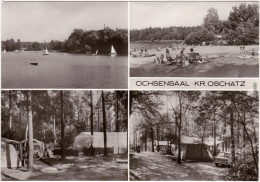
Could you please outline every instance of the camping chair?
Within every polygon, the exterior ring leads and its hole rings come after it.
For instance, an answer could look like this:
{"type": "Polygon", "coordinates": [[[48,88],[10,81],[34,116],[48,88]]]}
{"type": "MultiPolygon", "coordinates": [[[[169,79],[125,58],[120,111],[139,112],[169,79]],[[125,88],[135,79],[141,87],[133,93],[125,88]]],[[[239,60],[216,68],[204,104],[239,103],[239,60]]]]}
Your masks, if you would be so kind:
{"type": "Polygon", "coordinates": [[[199,53],[188,53],[189,57],[188,58],[190,64],[194,63],[194,62],[199,60],[202,61],[201,57],[200,57],[199,53]]]}

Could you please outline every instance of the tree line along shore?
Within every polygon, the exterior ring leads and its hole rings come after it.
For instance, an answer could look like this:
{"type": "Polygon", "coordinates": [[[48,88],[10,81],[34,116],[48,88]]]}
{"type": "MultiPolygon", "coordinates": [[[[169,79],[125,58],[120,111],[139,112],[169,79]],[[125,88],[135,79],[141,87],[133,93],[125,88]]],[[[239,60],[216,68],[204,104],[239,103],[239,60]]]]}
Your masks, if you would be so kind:
{"type": "Polygon", "coordinates": [[[109,28],[105,28],[101,30],[94,30],[88,31],[81,29],[74,29],[68,38],[64,41],[53,40],[47,43],[33,42],[21,42],[20,38],[16,41],[13,39],[9,39],[5,41],[2,41],[2,50],[11,51],[19,50],[34,51],[39,51],[45,49],[46,47],[50,50],[62,52],[72,53],[91,54],[96,53],[97,49],[99,54],[110,54],[112,44],[118,55],[123,55],[127,54],[128,50],[128,31],[125,29],[119,29],[113,30],[109,28]]]}
{"type": "Polygon", "coordinates": [[[220,20],[217,9],[211,8],[208,10],[206,15],[201,26],[187,27],[175,27],[175,26],[164,28],[156,27],[152,28],[152,27],[147,28],[138,30],[136,29],[131,30],[130,34],[130,38],[131,42],[155,42],[176,41],[181,40],[185,43],[189,45],[213,44],[236,45],[244,45],[259,44],[259,4],[252,4],[242,3],[238,6],[234,6],[230,12],[229,16],[227,20],[220,20]]]}

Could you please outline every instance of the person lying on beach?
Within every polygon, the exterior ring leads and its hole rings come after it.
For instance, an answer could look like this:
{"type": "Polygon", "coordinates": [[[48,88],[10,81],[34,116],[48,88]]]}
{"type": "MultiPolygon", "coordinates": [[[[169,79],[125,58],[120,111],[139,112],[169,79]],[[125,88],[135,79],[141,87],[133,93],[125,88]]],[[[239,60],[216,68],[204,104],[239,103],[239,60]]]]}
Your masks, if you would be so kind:
{"type": "Polygon", "coordinates": [[[157,55],[155,54],[149,54],[147,50],[146,49],[143,57],[151,57],[157,55]]]}
{"type": "Polygon", "coordinates": [[[163,53],[159,56],[161,57],[156,57],[156,59],[154,59],[154,62],[158,64],[162,64],[165,63],[163,59],[164,59],[164,54],[163,53]]]}

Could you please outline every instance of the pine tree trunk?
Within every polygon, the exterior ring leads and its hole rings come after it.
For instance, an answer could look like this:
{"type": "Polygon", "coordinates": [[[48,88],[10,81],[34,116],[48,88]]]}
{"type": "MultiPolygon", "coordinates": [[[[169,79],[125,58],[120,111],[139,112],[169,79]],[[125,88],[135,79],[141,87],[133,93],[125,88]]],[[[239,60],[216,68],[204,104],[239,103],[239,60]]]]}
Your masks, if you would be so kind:
{"type": "Polygon", "coordinates": [[[133,100],[132,96],[132,92],[130,90],[129,94],[130,92],[129,101],[129,109],[130,115],[131,115],[133,111],[132,110],[132,103],[133,105],[132,101],[133,103],[132,99],[133,100]]]}
{"type": "Polygon", "coordinates": [[[182,122],[182,109],[181,96],[179,96],[180,113],[179,116],[179,129],[178,136],[179,134],[178,139],[178,156],[177,163],[181,164],[181,136],[182,122]]]}
{"type": "Polygon", "coordinates": [[[90,115],[91,129],[91,134],[92,140],[90,148],[91,150],[90,155],[92,156],[96,155],[94,153],[93,141],[94,141],[93,135],[94,129],[93,121],[94,123],[93,119],[94,121],[93,116],[94,118],[93,113],[93,95],[91,90],[90,92],[90,107],[91,111],[90,115]]]}
{"type": "Polygon", "coordinates": [[[99,116],[100,118],[99,113],[99,108],[98,111],[98,131],[101,131],[100,123],[100,119],[99,116]]]}
{"type": "Polygon", "coordinates": [[[214,119],[213,132],[214,139],[214,143],[213,148],[214,146],[213,153],[213,157],[215,160],[216,152],[216,125],[215,114],[215,110],[214,112],[214,119]]]}
{"type": "MultiPolygon", "coordinates": [[[[178,138],[178,156],[177,163],[181,164],[181,122],[180,120],[180,124],[179,122],[180,127],[179,125],[178,138]]],[[[180,115],[180,119],[181,120],[181,116],[180,115]]]]}
{"type": "Polygon", "coordinates": [[[93,98],[92,91],[90,91],[90,100],[91,104],[90,102],[91,110],[91,115],[90,113],[91,117],[90,120],[91,118],[91,135],[93,136],[94,127],[93,124],[94,120],[93,122],[93,98]]]}
{"type": "Polygon", "coordinates": [[[103,128],[104,142],[104,156],[107,156],[107,143],[106,128],[106,116],[105,105],[104,94],[102,90],[102,103],[103,117],[103,128]]]}
{"type": "Polygon", "coordinates": [[[28,134],[28,129],[29,125],[28,127],[29,123],[28,125],[29,117],[29,113],[27,110],[27,124],[25,134],[25,140],[24,149],[27,153],[27,148],[28,134]]]}
{"type": "MultiPolygon", "coordinates": [[[[246,144],[246,133],[244,127],[243,129],[243,148],[245,148],[246,144]]],[[[244,111],[243,116],[244,123],[246,123],[246,114],[244,111]]]]}
{"type": "Polygon", "coordinates": [[[56,139],[57,141],[56,136],[56,125],[55,116],[54,114],[53,121],[53,128],[54,142],[54,150],[56,146],[56,139]]]}
{"type": "Polygon", "coordinates": [[[10,89],[9,94],[9,129],[12,130],[12,92],[10,89]]]}
{"type": "Polygon", "coordinates": [[[159,126],[157,124],[157,152],[161,151],[160,150],[159,139],[160,139],[159,134],[159,126]]]}
{"type": "Polygon", "coordinates": [[[145,151],[147,151],[147,131],[145,129],[145,151]]]}
{"type": "Polygon", "coordinates": [[[240,135],[239,137],[240,133],[240,123],[238,118],[237,120],[237,147],[240,148],[241,148],[240,145],[241,147],[240,142],[240,135]]]}
{"type": "Polygon", "coordinates": [[[230,116],[230,122],[231,136],[231,155],[232,163],[236,162],[235,161],[235,148],[234,133],[234,120],[233,111],[231,111],[230,116]]]}
{"type": "Polygon", "coordinates": [[[33,155],[34,151],[33,138],[33,126],[32,109],[32,98],[31,91],[28,91],[28,114],[29,118],[28,122],[29,144],[29,154],[28,167],[28,171],[31,172],[33,171],[33,155]]]}
{"type": "Polygon", "coordinates": [[[65,158],[65,146],[64,131],[64,127],[65,129],[64,122],[64,115],[63,100],[63,92],[61,89],[61,117],[60,115],[61,119],[60,117],[61,121],[61,160],[64,160],[65,158]]]}
{"type": "Polygon", "coordinates": [[[19,122],[18,127],[21,128],[22,116],[22,112],[20,108],[19,109],[19,122]]]}
{"type": "Polygon", "coordinates": [[[152,127],[151,129],[151,133],[152,147],[152,152],[154,152],[154,132],[152,127]]]}
{"type": "Polygon", "coordinates": [[[119,110],[118,97],[118,93],[116,90],[116,132],[119,132],[119,110]]]}

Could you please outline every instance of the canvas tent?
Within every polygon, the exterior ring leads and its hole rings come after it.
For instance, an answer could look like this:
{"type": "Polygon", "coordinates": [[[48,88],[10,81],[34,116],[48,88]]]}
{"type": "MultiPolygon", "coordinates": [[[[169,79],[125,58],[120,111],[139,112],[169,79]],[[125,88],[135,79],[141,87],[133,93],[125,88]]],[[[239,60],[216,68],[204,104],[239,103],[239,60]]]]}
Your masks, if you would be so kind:
{"type": "Polygon", "coordinates": [[[92,142],[92,137],[90,133],[88,132],[83,132],[81,133],[74,138],[73,146],[73,150],[75,150],[82,151],[84,147],[89,148],[91,146],[92,142]]]}
{"type": "MultiPolygon", "coordinates": [[[[73,149],[74,150],[82,151],[84,147],[87,148],[88,148],[91,146],[91,142],[94,148],[104,148],[104,137],[103,132],[94,132],[93,135],[93,140],[90,132],[82,132],[74,138],[73,149]]],[[[114,153],[123,153],[127,152],[127,132],[107,132],[107,147],[110,148],[114,147],[114,153]]]]}
{"type": "Polygon", "coordinates": [[[16,150],[13,144],[19,144],[19,142],[14,141],[2,138],[1,141],[1,167],[8,168],[12,168],[17,167],[17,161],[18,155],[16,150]]]}
{"type": "Polygon", "coordinates": [[[211,162],[212,160],[212,156],[209,150],[207,150],[207,148],[205,144],[181,144],[181,159],[185,161],[194,161],[207,162],[211,162]]]}
{"type": "MultiPolygon", "coordinates": [[[[208,146],[205,144],[198,143],[199,140],[197,138],[181,135],[181,159],[187,161],[187,160],[194,161],[208,162],[212,161],[212,155],[208,149],[208,146]]],[[[177,147],[178,141],[176,134],[173,138],[171,143],[175,144],[177,147]]],[[[178,153],[178,150],[177,149],[176,154],[178,153]]]]}
{"type": "Polygon", "coordinates": [[[172,150],[176,147],[172,144],[171,143],[170,141],[158,141],[160,142],[156,141],[156,145],[157,147],[159,143],[159,151],[163,153],[167,153],[167,150],[169,149],[172,151],[170,152],[174,152],[172,150]]]}
{"type": "MultiPolygon", "coordinates": [[[[40,157],[42,157],[45,149],[44,147],[44,143],[43,142],[36,139],[33,139],[34,151],[34,155],[40,157]]],[[[25,145],[25,141],[24,139],[21,143],[24,145],[25,145]]],[[[27,139],[27,144],[26,144],[28,148],[28,142],[29,142],[27,139]]]]}

